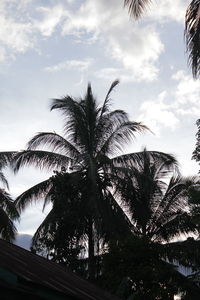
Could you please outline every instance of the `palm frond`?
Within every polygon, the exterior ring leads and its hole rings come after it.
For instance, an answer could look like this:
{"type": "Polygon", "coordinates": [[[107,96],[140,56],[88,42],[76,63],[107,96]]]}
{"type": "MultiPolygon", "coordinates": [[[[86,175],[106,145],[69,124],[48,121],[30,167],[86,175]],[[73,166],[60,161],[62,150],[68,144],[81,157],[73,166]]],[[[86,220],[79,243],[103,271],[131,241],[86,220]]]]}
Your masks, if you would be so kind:
{"type": "Polygon", "coordinates": [[[185,21],[185,30],[186,48],[189,55],[188,58],[188,62],[192,69],[193,77],[197,79],[200,75],[200,1],[198,0],[192,0],[186,12],[185,21]]]}
{"type": "Polygon", "coordinates": [[[162,246],[162,254],[164,258],[169,260],[167,261],[173,262],[177,262],[178,264],[187,268],[194,268],[194,269],[200,266],[200,241],[193,238],[189,238],[185,241],[181,241],[164,244],[162,246]]]}
{"type": "Polygon", "coordinates": [[[8,181],[7,180],[3,173],[3,172],[0,171],[0,181],[9,189],[8,181]]]}
{"type": "Polygon", "coordinates": [[[8,216],[9,217],[13,220],[17,220],[19,218],[19,214],[14,202],[9,193],[2,189],[0,189],[0,206],[8,216]]]}
{"type": "Polygon", "coordinates": [[[64,131],[67,136],[68,136],[68,140],[73,142],[73,144],[76,144],[78,149],[84,151],[90,149],[90,143],[88,125],[88,120],[86,114],[86,109],[84,105],[85,101],[86,101],[87,97],[90,97],[90,94],[86,94],[86,99],[84,100],[77,101],[68,96],[65,97],[61,99],[55,99],[52,101],[51,110],[57,109],[61,111],[65,119],[64,127],[64,131]]]}
{"type": "Polygon", "coordinates": [[[60,135],[53,132],[41,132],[36,135],[28,142],[28,146],[27,150],[34,150],[41,146],[48,146],[53,152],[56,151],[60,151],[58,152],[64,155],[68,155],[71,157],[73,157],[79,155],[80,153],[75,146],[68,141],[60,135]]]}
{"type": "Polygon", "coordinates": [[[115,80],[111,85],[109,89],[107,94],[106,95],[103,105],[101,109],[101,113],[100,118],[100,120],[102,116],[107,112],[108,112],[108,104],[110,100],[110,95],[114,88],[119,84],[119,80],[115,80]]]}
{"type": "Polygon", "coordinates": [[[116,155],[116,152],[122,152],[123,148],[123,145],[128,143],[135,137],[135,133],[142,132],[148,128],[144,125],[140,123],[136,122],[126,122],[121,124],[113,131],[112,131],[110,135],[105,142],[100,151],[103,153],[108,153],[113,156],[114,155],[116,155]]]}
{"type": "Polygon", "coordinates": [[[22,167],[28,166],[32,165],[40,169],[45,169],[49,171],[49,170],[60,169],[64,166],[66,168],[69,166],[72,161],[73,160],[69,157],[56,153],[52,152],[35,150],[27,150],[19,152],[15,155],[15,156],[13,160],[12,165],[14,172],[16,172],[22,167]]]}
{"type": "Polygon", "coordinates": [[[50,224],[55,223],[55,214],[53,209],[50,210],[50,211],[43,221],[37,229],[32,239],[31,247],[36,247],[36,245],[38,241],[41,237],[46,235],[47,239],[49,235],[53,234],[53,232],[49,231],[49,228],[50,224]]]}
{"type": "MultiPolygon", "coordinates": [[[[136,166],[140,166],[143,161],[144,157],[144,151],[140,151],[142,152],[138,152],[122,155],[118,156],[113,158],[112,161],[113,165],[117,166],[132,167],[136,166]]],[[[169,169],[173,170],[178,171],[178,163],[176,159],[173,155],[157,151],[147,151],[150,156],[150,160],[152,164],[156,162],[160,162],[161,163],[165,162],[165,164],[169,166],[169,169]]]]}
{"type": "Polygon", "coordinates": [[[14,156],[14,154],[15,156],[17,152],[15,151],[11,151],[7,152],[0,152],[0,169],[7,167],[11,162],[14,156]]]}
{"type": "MultiPolygon", "coordinates": [[[[48,179],[37,184],[24,192],[16,198],[15,203],[16,206],[19,211],[21,212],[29,205],[34,201],[41,200],[43,200],[44,202],[45,197],[48,197],[48,193],[52,185],[52,182],[50,177],[49,179],[48,179]]],[[[46,201],[47,203],[47,200],[46,201]]]]}
{"type": "Polygon", "coordinates": [[[124,6],[127,6],[128,8],[129,14],[135,18],[135,19],[139,19],[143,13],[146,9],[146,8],[151,2],[151,0],[124,0],[124,6]]]}
{"type": "Polygon", "coordinates": [[[197,229],[195,223],[194,225],[193,218],[186,212],[180,212],[182,211],[178,212],[172,212],[168,214],[168,221],[167,219],[165,223],[162,223],[156,232],[154,236],[155,240],[163,240],[168,241],[171,239],[181,235],[187,235],[190,233],[197,233],[197,229]]]}
{"type": "Polygon", "coordinates": [[[15,239],[15,236],[17,232],[17,230],[12,220],[2,208],[0,208],[0,236],[4,239],[8,241],[11,241],[15,239]]]}

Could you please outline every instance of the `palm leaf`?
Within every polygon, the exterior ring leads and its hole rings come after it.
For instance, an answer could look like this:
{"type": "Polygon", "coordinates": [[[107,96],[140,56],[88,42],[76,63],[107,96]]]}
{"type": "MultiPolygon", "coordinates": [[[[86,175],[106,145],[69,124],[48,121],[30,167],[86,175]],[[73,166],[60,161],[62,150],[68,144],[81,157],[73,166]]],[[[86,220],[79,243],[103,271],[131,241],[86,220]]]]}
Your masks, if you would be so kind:
{"type": "Polygon", "coordinates": [[[5,190],[1,189],[0,190],[0,205],[1,209],[3,209],[6,214],[13,220],[17,220],[19,218],[19,214],[16,207],[14,202],[9,194],[5,190]]]}
{"type": "MultiPolygon", "coordinates": [[[[135,166],[140,166],[142,161],[143,161],[144,156],[144,152],[142,151],[143,152],[138,152],[122,155],[115,157],[111,160],[113,165],[118,166],[130,167],[135,166]]],[[[151,163],[158,162],[158,161],[161,163],[165,162],[165,164],[169,166],[169,168],[173,171],[178,171],[178,163],[176,159],[173,155],[161,152],[155,151],[148,151],[148,153],[150,156],[151,163]]]]}
{"type": "Polygon", "coordinates": [[[9,189],[8,181],[7,180],[3,173],[4,172],[0,172],[0,181],[9,189]]]}
{"type": "Polygon", "coordinates": [[[71,164],[72,160],[71,158],[57,153],[45,151],[30,150],[26,150],[24,151],[18,152],[15,156],[12,164],[14,172],[16,172],[22,167],[32,165],[40,169],[44,169],[48,170],[59,169],[64,166],[66,168],[71,164]]]}
{"type": "MultiPolygon", "coordinates": [[[[21,212],[29,205],[34,201],[40,200],[44,200],[47,196],[52,184],[51,178],[37,184],[24,192],[16,198],[15,203],[16,206],[19,211],[21,212]]],[[[47,203],[47,200],[46,201],[47,203]]]]}
{"type": "Polygon", "coordinates": [[[58,151],[62,154],[64,155],[68,155],[71,157],[73,157],[79,155],[80,153],[76,148],[75,146],[58,134],[49,132],[41,132],[36,135],[28,142],[28,146],[27,150],[34,150],[38,148],[40,146],[49,146],[52,151],[58,151]]]}
{"type": "Polygon", "coordinates": [[[108,104],[110,100],[110,95],[114,88],[119,84],[119,80],[115,80],[111,85],[108,91],[108,93],[107,93],[102,107],[101,110],[100,121],[101,119],[101,118],[108,110],[108,104]]]}
{"type": "Polygon", "coordinates": [[[17,152],[13,151],[9,151],[11,152],[0,152],[0,169],[7,167],[11,162],[14,156],[17,152]]]}
{"type": "Polygon", "coordinates": [[[151,0],[124,0],[124,6],[127,6],[128,8],[129,14],[135,18],[137,19],[141,17],[141,16],[145,10],[147,6],[147,5],[151,3],[151,0]]]}
{"type": "Polygon", "coordinates": [[[100,151],[103,153],[108,153],[113,156],[114,155],[118,152],[122,152],[123,148],[123,145],[128,143],[130,142],[132,138],[134,138],[136,132],[141,132],[148,129],[147,128],[146,126],[136,122],[126,122],[122,124],[121,124],[113,131],[112,131],[110,135],[105,142],[100,151]]]}
{"type": "Polygon", "coordinates": [[[192,0],[186,12],[185,23],[185,35],[187,51],[189,53],[188,60],[189,64],[192,68],[192,71],[194,78],[198,78],[200,75],[200,1],[198,0],[192,0]]]}
{"type": "Polygon", "coordinates": [[[17,232],[17,230],[12,220],[1,207],[0,209],[0,236],[4,239],[8,241],[11,241],[15,239],[15,236],[17,232]]]}

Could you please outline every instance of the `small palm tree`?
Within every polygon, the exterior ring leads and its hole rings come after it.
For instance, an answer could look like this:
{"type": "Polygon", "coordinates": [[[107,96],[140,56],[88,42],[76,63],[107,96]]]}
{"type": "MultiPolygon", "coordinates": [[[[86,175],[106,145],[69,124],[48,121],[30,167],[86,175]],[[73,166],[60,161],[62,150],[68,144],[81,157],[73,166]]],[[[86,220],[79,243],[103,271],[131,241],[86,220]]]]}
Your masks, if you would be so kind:
{"type": "MultiPolygon", "coordinates": [[[[19,214],[16,208],[12,199],[9,194],[4,188],[0,188],[0,236],[4,239],[10,241],[14,239],[15,237],[16,231],[17,231],[13,221],[17,220],[19,218],[19,214]]],[[[9,164],[13,156],[13,152],[0,152],[0,170],[1,170],[9,164]]],[[[0,171],[0,179],[4,186],[8,189],[8,183],[2,171],[0,171]]]]}
{"type": "MultiPolygon", "coordinates": [[[[189,53],[188,60],[190,66],[191,66],[194,79],[195,78],[199,78],[200,76],[200,0],[192,0],[186,11],[185,20],[185,33],[187,52],[189,53]]],[[[124,5],[128,7],[129,12],[133,17],[137,19],[141,17],[142,14],[146,8],[151,2],[151,0],[124,0],[124,5]]]]}
{"type": "Polygon", "coordinates": [[[167,242],[174,238],[183,234],[187,234],[192,232],[196,232],[196,227],[192,221],[192,217],[189,213],[188,201],[189,197],[188,191],[191,186],[199,182],[199,177],[188,178],[181,177],[179,174],[169,177],[171,170],[169,170],[169,165],[164,162],[157,161],[152,162],[151,158],[146,150],[144,150],[142,159],[138,164],[127,171],[128,176],[123,181],[120,192],[120,196],[128,206],[129,210],[128,213],[131,219],[133,233],[137,236],[144,237],[152,241],[159,242],[167,242]]]}
{"type": "MultiPolygon", "coordinates": [[[[15,171],[26,165],[31,165],[49,170],[56,170],[60,173],[65,172],[69,175],[77,173],[80,174],[81,182],[83,187],[81,190],[82,199],[85,199],[85,209],[88,213],[84,216],[87,220],[87,229],[90,279],[94,276],[95,231],[98,235],[100,228],[105,227],[109,228],[108,212],[108,205],[113,211],[124,214],[115,200],[111,191],[116,181],[120,168],[128,167],[140,161],[141,153],[134,153],[122,155],[117,155],[123,152],[123,146],[131,141],[137,132],[147,131],[147,127],[140,123],[130,121],[127,114],[121,110],[110,111],[109,102],[111,93],[113,89],[118,83],[116,80],[111,86],[106,96],[102,106],[98,106],[89,83],[86,94],[83,99],[75,99],[69,96],[59,99],[53,99],[51,106],[51,110],[60,110],[64,117],[64,135],[62,136],[53,132],[43,132],[36,135],[29,141],[27,150],[18,153],[15,157],[14,167],[15,171]],[[38,150],[42,147],[47,147],[52,151],[38,150]]],[[[46,193],[46,202],[51,201],[52,197],[52,188],[55,192],[55,179],[52,186],[52,178],[37,185],[25,192],[17,198],[16,202],[18,209],[23,210],[32,200],[40,198],[46,193]]],[[[172,165],[177,161],[171,156],[163,153],[151,152],[150,155],[152,159],[163,159],[172,165]]]]}
{"type": "MultiPolygon", "coordinates": [[[[120,197],[132,224],[132,238],[122,240],[122,242],[117,244],[111,245],[111,252],[107,255],[108,259],[108,264],[116,264],[113,273],[111,272],[110,277],[114,273],[119,274],[116,279],[119,285],[123,277],[130,282],[128,278],[132,280],[131,291],[139,292],[138,299],[148,299],[154,299],[155,295],[150,298],[150,295],[156,291],[157,295],[162,292],[164,287],[167,294],[171,289],[177,292],[178,286],[186,291],[199,290],[197,286],[179,274],[174,265],[180,264],[186,267],[190,266],[197,267],[196,263],[200,252],[200,245],[198,241],[193,241],[193,248],[191,248],[187,242],[171,242],[173,238],[177,238],[183,235],[187,235],[191,233],[197,233],[197,228],[190,213],[188,201],[190,197],[189,191],[191,187],[199,182],[199,177],[185,178],[176,173],[172,176],[169,165],[164,162],[157,161],[153,161],[146,150],[145,150],[139,163],[127,171],[126,175],[117,187],[118,191],[118,196],[120,197]],[[119,267],[114,260],[113,255],[116,255],[119,262],[119,267]]],[[[107,269],[108,274],[111,270],[107,269]]],[[[118,287],[114,284],[114,288],[118,287]]]]}

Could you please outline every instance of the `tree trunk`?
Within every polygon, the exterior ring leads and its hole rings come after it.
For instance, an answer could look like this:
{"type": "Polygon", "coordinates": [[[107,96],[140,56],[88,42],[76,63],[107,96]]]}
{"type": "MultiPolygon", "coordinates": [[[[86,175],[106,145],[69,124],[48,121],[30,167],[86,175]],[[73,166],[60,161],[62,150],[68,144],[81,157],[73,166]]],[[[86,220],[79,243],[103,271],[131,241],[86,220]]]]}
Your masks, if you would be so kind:
{"type": "Polygon", "coordinates": [[[95,263],[94,246],[94,236],[93,227],[93,223],[92,219],[89,219],[88,234],[88,263],[89,279],[90,281],[94,281],[95,279],[95,263]]]}

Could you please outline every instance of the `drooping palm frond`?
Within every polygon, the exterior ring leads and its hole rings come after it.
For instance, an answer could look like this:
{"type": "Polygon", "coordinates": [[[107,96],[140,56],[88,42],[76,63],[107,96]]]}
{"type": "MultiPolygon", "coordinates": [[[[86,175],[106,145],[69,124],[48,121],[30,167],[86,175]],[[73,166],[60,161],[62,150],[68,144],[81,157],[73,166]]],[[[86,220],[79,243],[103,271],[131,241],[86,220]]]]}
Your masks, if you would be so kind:
{"type": "MultiPolygon", "coordinates": [[[[199,181],[198,177],[188,177],[184,178],[179,175],[178,175],[171,177],[167,187],[154,212],[154,216],[153,219],[158,229],[159,225],[160,224],[164,224],[172,220],[176,217],[176,213],[179,218],[183,215],[184,216],[183,221],[183,223],[186,218],[185,213],[188,206],[189,193],[188,192],[191,187],[199,181]]],[[[192,221],[188,213],[187,214],[190,225],[192,221]]],[[[195,231],[196,230],[195,226],[193,226],[195,231]]]]}
{"type": "Polygon", "coordinates": [[[135,18],[137,19],[140,18],[143,13],[146,9],[146,8],[151,2],[151,0],[124,0],[124,6],[127,6],[128,8],[129,14],[135,18]]]}
{"type": "MultiPolygon", "coordinates": [[[[169,154],[157,151],[147,151],[150,158],[151,163],[157,164],[157,166],[161,164],[162,163],[164,163],[166,172],[170,171],[169,170],[178,172],[178,163],[175,157],[171,154],[169,154]]],[[[120,166],[120,165],[125,167],[140,166],[142,162],[143,164],[144,155],[144,151],[140,151],[142,152],[137,152],[118,156],[113,158],[112,161],[113,165],[120,166]]]]}
{"type": "Polygon", "coordinates": [[[187,49],[188,55],[189,53],[188,60],[190,67],[191,65],[193,76],[197,79],[200,75],[200,1],[198,0],[192,0],[186,12],[185,21],[185,36],[187,49]]]}
{"type": "Polygon", "coordinates": [[[61,154],[66,155],[70,157],[74,157],[80,154],[80,153],[76,147],[76,146],[72,144],[63,137],[58,134],[49,132],[43,132],[36,134],[28,143],[27,151],[28,150],[34,150],[41,146],[46,146],[50,148],[53,152],[58,152],[61,154]]]}
{"type": "Polygon", "coordinates": [[[0,190],[0,236],[4,239],[5,239],[9,241],[13,240],[17,231],[13,221],[19,219],[19,214],[12,199],[8,193],[5,190],[1,189],[0,190]]]}
{"type": "Polygon", "coordinates": [[[106,153],[111,156],[117,155],[115,154],[123,151],[123,146],[126,144],[130,143],[131,140],[135,137],[135,133],[140,132],[147,130],[146,126],[140,123],[136,122],[123,122],[125,123],[121,124],[115,128],[116,129],[111,132],[110,131],[110,136],[108,136],[100,151],[103,153],[106,153]]]}
{"type": "Polygon", "coordinates": [[[15,206],[14,202],[10,196],[5,190],[1,189],[0,190],[0,206],[9,217],[13,219],[11,220],[15,220],[19,218],[19,214],[16,207],[15,206]]]}
{"type": "Polygon", "coordinates": [[[0,172],[0,180],[4,185],[5,186],[9,189],[8,181],[7,180],[3,173],[4,172],[0,172]]]}
{"type": "Polygon", "coordinates": [[[161,248],[163,258],[164,257],[169,261],[173,263],[175,262],[180,265],[184,267],[194,269],[192,270],[199,269],[200,267],[200,241],[189,237],[187,240],[183,241],[173,242],[165,244],[163,244],[161,248]]]}
{"type": "Polygon", "coordinates": [[[51,178],[37,184],[24,192],[16,198],[15,203],[16,206],[19,211],[21,212],[30,204],[34,201],[46,199],[46,203],[47,201],[48,200],[46,198],[51,187],[52,187],[52,183],[51,178]]]}
{"type": "Polygon", "coordinates": [[[10,152],[0,152],[0,170],[8,166],[11,162],[14,156],[17,152],[13,151],[8,151],[10,152]]]}
{"type": "Polygon", "coordinates": [[[14,240],[15,236],[17,232],[17,230],[15,226],[13,221],[12,220],[1,207],[0,210],[0,237],[8,241],[10,241],[14,240]]]}
{"type": "Polygon", "coordinates": [[[63,166],[67,168],[73,160],[70,157],[53,152],[34,150],[26,150],[17,153],[14,158],[13,165],[14,172],[16,172],[22,167],[33,165],[38,168],[41,169],[51,170],[58,169],[60,170],[63,166]]]}

